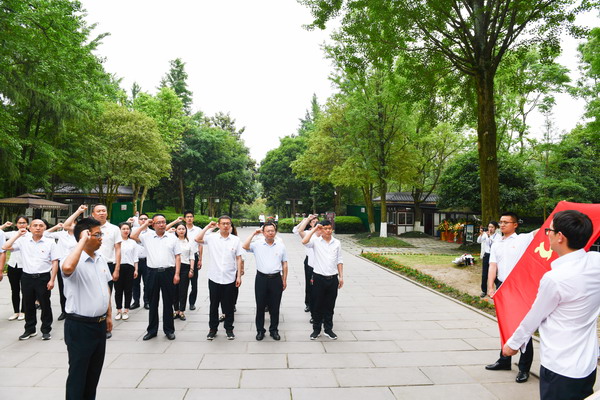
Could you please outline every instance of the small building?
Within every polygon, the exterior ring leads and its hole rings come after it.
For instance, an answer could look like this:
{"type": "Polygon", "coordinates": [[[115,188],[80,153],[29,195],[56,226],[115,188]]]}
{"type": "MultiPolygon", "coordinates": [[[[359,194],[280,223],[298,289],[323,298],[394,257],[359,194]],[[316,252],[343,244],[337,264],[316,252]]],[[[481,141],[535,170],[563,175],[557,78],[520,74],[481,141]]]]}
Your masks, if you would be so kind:
{"type": "MultiPolygon", "coordinates": [[[[450,220],[474,220],[476,214],[472,211],[468,209],[458,210],[441,210],[437,207],[438,197],[436,194],[430,194],[421,204],[422,217],[421,221],[415,221],[415,204],[411,192],[390,192],[386,194],[387,216],[387,230],[388,234],[400,235],[400,234],[417,230],[432,236],[438,236],[437,226],[445,219],[450,220]]],[[[367,216],[366,211],[364,206],[354,206],[350,205],[346,207],[348,215],[352,215],[360,217],[368,230],[367,216]]],[[[376,215],[375,222],[376,230],[379,231],[380,207],[376,207],[376,215]]],[[[377,203],[381,202],[381,197],[377,197],[372,200],[377,203]]]]}

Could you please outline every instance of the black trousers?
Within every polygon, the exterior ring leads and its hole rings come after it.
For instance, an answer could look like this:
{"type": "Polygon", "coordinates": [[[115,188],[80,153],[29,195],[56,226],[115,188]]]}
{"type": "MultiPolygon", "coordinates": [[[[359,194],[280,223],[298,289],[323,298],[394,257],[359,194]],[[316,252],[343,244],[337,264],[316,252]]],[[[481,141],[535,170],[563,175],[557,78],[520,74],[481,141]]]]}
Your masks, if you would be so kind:
{"type": "Polygon", "coordinates": [[[106,340],[106,321],[99,323],[73,320],[67,317],[64,326],[64,338],[68,353],[69,361],[69,367],[66,385],[66,400],[92,400],[96,398],[96,389],[101,373],[105,356],[106,340]]]}
{"type": "Polygon", "coordinates": [[[283,290],[283,282],[281,276],[269,277],[257,271],[255,282],[256,317],[255,319],[256,327],[258,332],[265,332],[264,326],[265,314],[265,306],[268,306],[270,317],[270,324],[269,329],[270,333],[278,331],[280,306],[283,290]]]}
{"type": "Polygon", "coordinates": [[[163,330],[165,334],[174,333],[175,331],[173,315],[173,304],[174,286],[173,281],[175,268],[171,267],[161,271],[156,268],[148,268],[149,272],[148,286],[150,302],[149,315],[149,324],[147,330],[147,334],[157,334],[159,325],[158,307],[161,293],[162,293],[163,315],[163,330]]]}
{"type": "MultiPolygon", "coordinates": [[[[115,263],[108,262],[107,264],[111,275],[112,277],[115,270],[115,263]]],[[[115,282],[116,281],[112,280],[108,282],[110,291],[110,293],[112,293],[115,282]]],[[[120,280],[120,277],[119,278],[120,280]]]]}
{"type": "Polygon", "coordinates": [[[337,275],[327,277],[313,272],[312,300],[313,308],[312,313],[313,321],[313,330],[321,332],[321,324],[326,331],[333,329],[333,318],[336,299],[337,297],[339,281],[337,275]]]}
{"type": "Polygon", "coordinates": [[[305,306],[312,308],[311,305],[312,293],[311,295],[312,287],[312,281],[313,269],[308,263],[308,256],[306,256],[304,262],[305,285],[305,306]]]}
{"type": "Polygon", "coordinates": [[[121,308],[129,309],[131,305],[134,275],[135,269],[134,265],[128,264],[121,264],[120,269],[119,279],[114,283],[115,293],[115,300],[116,308],[120,310],[121,308]],[[124,298],[124,304],[122,303],[124,298]]]}
{"type": "Polygon", "coordinates": [[[51,292],[47,289],[47,285],[50,279],[51,273],[49,272],[41,274],[32,275],[22,272],[21,282],[25,315],[25,332],[31,333],[36,332],[36,326],[37,322],[35,304],[36,299],[39,301],[41,309],[41,333],[50,333],[53,319],[51,307],[50,296],[51,292]]]}
{"type": "Polygon", "coordinates": [[[59,295],[61,310],[62,313],[65,313],[66,298],[64,294],[64,282],[60,267],[60,262],[59,264],[59,268],[57,274],[57,278],[59,291],[59,295]]]}
{"type": "MultiPolygon", "coordinates": [[[[529,372],[532,364],[534,354],[533,345],[531,337],[527,344],[525,353],[521,353],[518,364],[519,371],[525,372],[529,372]]],[[[500,364],[511,366],[512,364],[512,356],[502,356],[502,349],[500,352],[500,357],[498,361],[500,364]]]]}
{"type": "Polygon", "coordinates": [[[14,313],[24,312],[24,305],[21,299],[21,285],[22,269],[16,267],[8,267],[7,272],[11,289],[11,297],[14,313]]]}
{"type": "Polygon", "coordinates": [[[190,264],[181,263],[180,270],[180,280],[179,284],[175,285],[174,303],[173,303],[175,311],[185,311],[186,309],[187,295],[189,286],[190,278],[189,279],[190,264]]]}
{"type": "Polygon", "coordinates": [[[133,284],[132,290],[132,294],[133,302],[140,303],[140,297],[142,293],[141,282],[143,278],[143,294],[142,299],[144,304],[149,303],[147,290],[148,280],[148,275],[147,258],[140,258],[138,261],[138,277],[134,279],[133,284]]]}
{"type": "Polygon", "coordinates": [[[586,377],[582,378],[570,378],[556,373],[546,368],[542,365],[540,369],[540,398],[543,400],[582,400],[593,394],[593,389],[596,379],[596,370],[586,377]]]}
{"type": "Polygon", "coordinates": [[[194,268],[194,275],[190,280],[191,286],[191,290],[189,296],[189,304],[191,305],[195,305],[197,299],[198,291],[198,280],[199,270],[197,269],[198,259],[199,261],[199,256],[196,252],[195,256],[195,260],[193,268],[194,268]]]}
{"type": "Polygon", "coordinates": [[[227,284],[219,284],[209,279],[208,282],[210,303],[209,314],[209,326],[210,330],[218,330],[219,322],[219,314],[218,312],[220,304],[225,315],[224,326],[226,331],[233,330],[234,314],[233,307],[234,309],[235,291],[236,287],[234,282],[227,284]]]}

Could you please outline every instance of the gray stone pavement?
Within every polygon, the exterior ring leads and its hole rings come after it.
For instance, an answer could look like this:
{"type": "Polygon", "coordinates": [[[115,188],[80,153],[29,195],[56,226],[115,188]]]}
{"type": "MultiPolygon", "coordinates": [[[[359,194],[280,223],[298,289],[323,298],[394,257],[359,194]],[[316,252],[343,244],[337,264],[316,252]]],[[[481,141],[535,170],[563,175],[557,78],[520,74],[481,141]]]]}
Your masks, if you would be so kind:
{"type": "MultiPolygon", "coordinates": [[[[424,288],[345,251],[345,287],[339,291],[333,328],[340,338],[336,341],[323,337],[310,342],[309,314],[303,311],[303,249],[296,236],[281,233],[290,259],[288,287],[283,296],[280,329],[282,340],[277,343],[267,336],[261,343],[255,340],[253,283],[256,269],[253,256],[249,256],[237,306],[234,341],[227,341],[222,329],[214,342],[206,341],[208,310],[206,269],[201,271],[198,310],[187,312],[187,321],[176,320],[176,341],[168,341],[163,334],[147,342],[142,341],[147,323],[147,312],[143,309],[133,310],[129,321],[116,321],[112,339],[108,340],[105,364],[99,386],[98,399],[202,399],[206,398],[280,400],[351,399],[425,399],[441,397],[448,399],[538,399],[538,380],[534,377],[524,384],[515,384],[516,366],[510,371],[486,371],[483,366],[497,359],[499,347],[498,331],[495,320],[424,288]]],[[[68,365],[62,322],[54,321],[51,341],[42,341],[40,336],[21,342],[16,339],[23,331],[23,322],[5,320],[11,314],[9,281],[5,278],[0,284],[0,399],[63,399],[68,365]]],[[[55,318],[59,312],[57,292],[52,297],[55,318]]],[[[248,228],[239,230],[242,240],[252,231],[248,228]]],[[[538,355],[532,371],[539,370],[538,355]]]]}

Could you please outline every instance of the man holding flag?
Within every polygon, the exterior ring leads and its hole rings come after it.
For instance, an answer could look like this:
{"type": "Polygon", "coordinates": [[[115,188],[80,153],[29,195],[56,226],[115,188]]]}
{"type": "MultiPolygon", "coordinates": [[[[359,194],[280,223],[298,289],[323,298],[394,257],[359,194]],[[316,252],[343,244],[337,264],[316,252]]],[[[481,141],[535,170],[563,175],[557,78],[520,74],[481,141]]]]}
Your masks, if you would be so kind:
{"type": "MultiPolygon", "coordinates": [[[[506,279],[521,257],[533,239],[538,230],[525,234],[520,235],[515,232],[518,226],[518,218],[516,214],[511,212],[502,213],[499,223],[500,229],[503,235],[502,239],[494,243],[491,248],[488,278],[488,296],[493,297],[496,291],[495,283],[496,277],[502,283],[506,279]]],[[[521,383],[528,381],[530,368],[533,360],[533,344],[531,338],[526,344],[524,352],[522,352],[519,362],[519,371],[516,378],[516,382],[521,383]]],[[[496,362],[485,367],[488,370],[511,370],[511,357],[503,355],[500,350],[500,357],[496,362]]]]}
{"type": "Polygon", "coordinates": [[[587,215],[575,210],[565,210],[555,214],[549,228],[545,230],[550,242],[551,249],[560,257],[552,262],[550,271],[543,275],[536,298],[531,308],[517,329],[504,345],[503,354],[509,356],[516,354],[519,348],[523,348],[538,327],[541,340],[540,399],[583,399],[592,394],[596,376],[596,368],[598,355],[597,320],[600,310],[600,252],[585,252],[584,247],[591,237],[593,230],[593,223],[587,215]]]}

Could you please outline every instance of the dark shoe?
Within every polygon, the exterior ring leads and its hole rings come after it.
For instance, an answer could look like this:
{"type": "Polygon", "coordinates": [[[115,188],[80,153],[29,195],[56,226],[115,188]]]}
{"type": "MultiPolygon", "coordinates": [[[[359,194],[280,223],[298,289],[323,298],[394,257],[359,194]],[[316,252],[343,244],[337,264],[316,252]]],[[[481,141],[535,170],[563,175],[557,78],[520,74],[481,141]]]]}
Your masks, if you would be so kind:
{"type": "Polygon", "coordinates": [[[314,320],[312,317],[309,322],[311,324],[315,323],[314,322],[314,320]]]}
{"type": "Polygon", "coordinates": [[[519,383],[523,383],[527,381],[529,377],[529,372],[519,371],[516,377],[516,382],[519,383]]]}
{"type": "Polygon", "coordinates": [[[42,336],[42,340],[50,340],[51,338],[51,334],[49,333],[43,333],[42,336]]]}
{"type": "Polygon", "coordinates": [[[234,340],[235,338],[235,336],[232,330],[227,330],[229,331],[226,331],[227,340],[234,340]]]}
{"type": "Polygon", "coordinates": [[[310,335],[310,340],[313,340],[317,339],[320,335],[320,331],[314,330],[310,335]]]}
{"type": "Polygon", "coordinates": [[[66,314],[63,312],[59,315],[58,320],[59,321],[61,321],[65,319],[66,318],[66,314]]]}
{"type": "Polygon", "coordinates": [[[266,313],[270,311],[269,310],[268,306],[265,306],[264,312],[266,313]]]}
{"type": "Polygon", "coordinates": [[[144,304],[144,309],[149,310],[150,307],[148,303],[144,304]]]}
{"type": "Polygon", "coordinates": [[[151,339],[157,336],[157,334],[155,333],[146,333],[148,334],[144,335],[143,340],[146,341],[151,339]]]}
{"type": "Polygon", "coordinates": [[[33,333],[26,332],[25,333],[20,336],[19,335],[19,340],[26,340],[37,335],[37,332],[31,332],[33,333]]]}
{"type": "Polygon", "coordinates": [[[270,333],[270,335],[274,340],[279,341],[281,338],[278,332],[279,331],[274,331],[270,333]]]}
{"type": "Polygon", "coordinates": [[[167,333],[166,336],[168,340],[175,340],[176,337],[174,333],[167,333]]]}
{"type": "Polygon", "coordinates": [[[135,302],[130,306],[130,310],[132,310],[136,309],[140,307],[140,303],[139,302],[135,302]]]}
{"type": "Polygon", "coordinates": [[[496,361],[495,363],[488,365],[485,366],[485,369],[488,370],[511,370],[511,365],[509,364],[501,363],[500,361],[496,361]]]}
{"type": "Polygon", "coordinates": [[[234,308],[233,311],[236,312],[237,312],[237,309],[235,305],[234,304],[234,308]]]}
{"type": "Polygon", "coordinates": [[[306,306],[304,310],[304,312],[310,312],[310,307],[308,306],[306,306]]]}
{"type": "Polygon", "coordinates": [[[221,314],[223,315],[220,315],[219,320],[219,322],[223,322],[225,319],[225,314],[221,314]]]}
{"type": "Polygon", "coordinates": [[[330,339],[335,340],[338,338],[336,334],[331,330],[325,330],[324,332],[325,336],[329,337],[330,339]]]}
{"type": "Polygon", "coordinates": [[[207,340],[210,340],[213,341],[217,334],[217,331],[215,330],[210,330],[208,334],[207,335],[207,340]]]}
{"type": "Polygon", "coordinates": [[[261,331],[262,332],[258,332],[256,336],[256,340],[259,341],[263,340],[265,336],[265,333],[261,331]]]}
{"type": "Polygon", "coordinates": [[[173,313],[173,318],[174,320],[179,318],[179,314],[177,313],[173,313]]]}
{"type": "Polygon", "coordinates": [[[183,321],[187,320],[186,319],[186,317],[184,313],[183,312],[179,314],[179,319],[183,321]]]}
{"type": "Polygon", "coordinates": [[[112,333],[110,332],[106,332],[106,339],[108,339],[112,338],[112,333]]]}
{"type": "Polygon", "coordinates": [[[35,309],[38,310],[42,307],[41,306],[39,303],[35,303],[35,309]]]}
{"type": "Polygon", "coordinates": [[[197,307],[193,304],[190,304],[189,309],[191,310],[195,310],[196,308],[197,307]]]}
{"type": "Polygon", "coordinates": [[[484,292],[483,291],[480,295],[481,298],[485,298],[487,295],[488,294],[484,292]]]}

